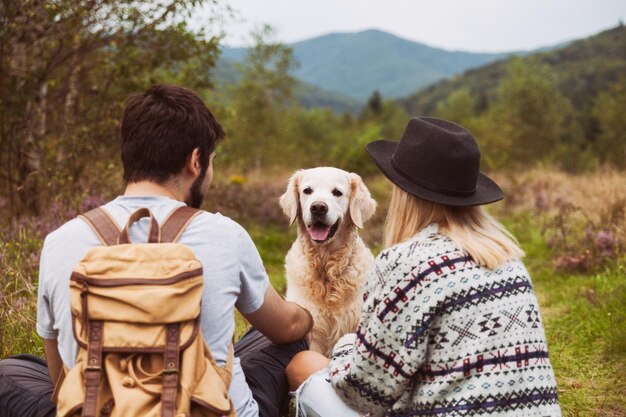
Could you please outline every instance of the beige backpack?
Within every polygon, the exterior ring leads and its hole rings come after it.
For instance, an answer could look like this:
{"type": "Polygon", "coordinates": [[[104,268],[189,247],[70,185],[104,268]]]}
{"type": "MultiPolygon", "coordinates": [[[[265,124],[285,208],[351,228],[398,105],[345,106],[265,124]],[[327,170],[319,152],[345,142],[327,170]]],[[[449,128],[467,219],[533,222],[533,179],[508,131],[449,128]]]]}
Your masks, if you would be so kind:
{"type": "Polygon", "coordinates": [[[165,417],[236,416],[228,392],[231,378],[233,353],[231,344],[226,369],[217,366],[203,337],[200,326],[200,317],[203,282],[202,266],[189,247],[176,242],[186,226],[199,211],[188,207],[181,207],[173,212],[160,228],[148,208],[141,209],[132,214],[125,228],[121,231],[105,210],[100,207],[81,216],[90,225],[104,245],[90,249],[74,269],[70,281],[71,309],[74,335],[79,347],[75,366],[67,373],[58,393],[57,412],[58,417],[75,416],[94,417],[98,416],[125,417],[143,416],[165,417]],[[142,217],[149,217],[151,222],[148,243],[129,243],[129,226],[142,217]]]}

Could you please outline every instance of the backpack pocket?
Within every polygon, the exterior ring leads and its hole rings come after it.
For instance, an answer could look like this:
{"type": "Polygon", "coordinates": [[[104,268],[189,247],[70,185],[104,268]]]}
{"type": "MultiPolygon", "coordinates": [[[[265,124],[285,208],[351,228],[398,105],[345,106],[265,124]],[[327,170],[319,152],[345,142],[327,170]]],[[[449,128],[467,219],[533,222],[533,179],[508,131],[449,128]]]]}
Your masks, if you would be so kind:
{"type": "Polygon", "coordinates": [[[203,417],[224,416],[234,416],[235,412],[229,394],[228,388],[230,384],[230,370],[224,370],[216,364],[205,341],[201,338],[197,338],[191,346],[183,352],[181,383],[185,396],[188,395],[189,407],[188,412],[193,416],[203,417]],[[224,378],[220,371],[224,372],[228,377],[224,378]]]}
{"type": "MultiPolygon", "coordinates": [[[[193,416],[195,408],[205,409],[220,416],[226,415],[230,415],[232,408],[232,404],[229,397],[228,389],[220,376],[209,360],[205,358],[205,370],[192,392],[191,397],[191,410],[193,416]]],[[[206,414],[197,414],[200,415],[208,415],[206,414]]],[[[214,414],[207,414],[211,416],[214,414]]]]}

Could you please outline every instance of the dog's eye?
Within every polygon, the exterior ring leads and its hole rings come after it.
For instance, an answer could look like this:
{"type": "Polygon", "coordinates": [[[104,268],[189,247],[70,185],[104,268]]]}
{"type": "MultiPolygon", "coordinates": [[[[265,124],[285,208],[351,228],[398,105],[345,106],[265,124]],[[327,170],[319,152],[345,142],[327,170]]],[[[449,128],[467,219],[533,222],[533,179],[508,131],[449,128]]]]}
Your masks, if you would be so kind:
{"type": "Polygon", "coordinates": [[[312,193],[313,191],[310,187],[306,187],[303,191],[303,193],[308,195],[312,193]]]}
{"type": "Polygon", "coordinates": [[[336,197],[341,197],[343,194],[340,190],[335,188],[332,192],[332,194],[336,197]]]}

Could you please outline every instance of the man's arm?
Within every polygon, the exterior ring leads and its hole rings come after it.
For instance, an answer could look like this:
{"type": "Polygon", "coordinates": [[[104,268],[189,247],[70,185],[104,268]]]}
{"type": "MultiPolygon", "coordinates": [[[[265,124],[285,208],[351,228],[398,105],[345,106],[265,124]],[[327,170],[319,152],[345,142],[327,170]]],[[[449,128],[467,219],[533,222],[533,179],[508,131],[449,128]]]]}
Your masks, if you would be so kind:
{"type": "Polygon", "coordinates": [[[54,387],[55,387],[63,368],[63,364],[58,348],[57,339],[43,339],[44,341],[45,354],[50,378],[54,387]]]}
{"type": "Polygon", "coordinates": [[[244,317],[259,331],[270,339],[273,343],[285,343],[292,342],[307,336],[313,325],[313,319],[311,315],[307,310],[295,303],[284,300],[270,284],[265,293],[263,305],[256,311],[248,314],[244,314],[244,317]]]}

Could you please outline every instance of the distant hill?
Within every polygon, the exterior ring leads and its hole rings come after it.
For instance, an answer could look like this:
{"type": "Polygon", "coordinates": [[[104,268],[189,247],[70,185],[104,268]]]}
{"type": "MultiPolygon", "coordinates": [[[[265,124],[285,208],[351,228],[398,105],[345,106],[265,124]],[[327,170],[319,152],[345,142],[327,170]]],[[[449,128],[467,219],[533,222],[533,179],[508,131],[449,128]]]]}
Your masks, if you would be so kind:
{"type": "MultiPolygon", "coordinates": [[[[300,81],[294,92],[296,98],[302,106],[306,108],[323,107],[331,108],[337,112],[345,112],[356,113],[363,107],[363,101],[343,95],[339,93],[327,91],[302,81],[300,81]]],[[[217,88],[222,89],[229,84],[236,83],[240,77],[239,71],[237,68],[237,61],[242,60],[245,55],[245,50],[241,49],[241,56],[236,58],[236,60],[221,57],[218,62],[213,74],[217,88]]]]}
{"type": "MultiPolygon", "coordinates": [[[[458,74],[469,68],[481,66],[505,57],[510,53],[474,53],[443,50],[401,38],[379,30],[368,30],[355,33],[334,33],[291,44],[300,66],[294,73],[295,77],[319,89],[360,100],[365,100],[375,90],[379,90],[385,98],[401,97],[439,80],[458,74]]],[[[246,48],[224,48],[220,61],[241,61],[245,56],[246,48]]]]}
{"type": "MultiPolygon", "coordinates": [[[[591,37],[571,42],[561,48],[532,54],[521,59],[536,59],[540,62],[550,66],[557,74],[558,87],[564,95],[570,99],[573,105],[580,114],[588,114],[593,104],[593,99],[597,94],[622,77],[626,77],[626,27],[621,25],[591,37]]],[[[424,115],[433,113],[438,102],[456,90],[467,87],[477,99],[478,111],[484,110],[494,98],[499,82],[507,75],[506,70],[509,58],[482,67],[468,70],[462,75],[438,82],[398,101],[413,115],[424,115]]],[[[587,131],[593,128],[588,120],[582,122],[587,131]]]]}

